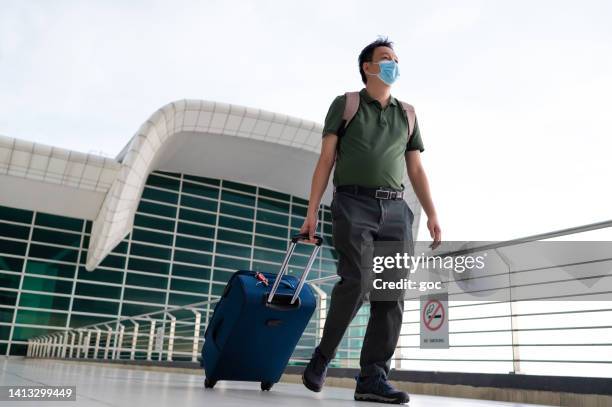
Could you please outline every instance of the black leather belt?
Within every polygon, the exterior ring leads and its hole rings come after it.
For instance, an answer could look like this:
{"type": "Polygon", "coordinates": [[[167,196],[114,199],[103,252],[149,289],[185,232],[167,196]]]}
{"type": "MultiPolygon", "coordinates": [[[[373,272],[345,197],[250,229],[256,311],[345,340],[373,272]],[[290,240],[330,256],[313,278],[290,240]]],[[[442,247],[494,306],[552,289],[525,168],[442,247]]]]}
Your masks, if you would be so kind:
{"type": "Polygon", "coordinates": [[[342,185],[334,188],[334,192],[347,192],[355,194],[364,195],[374,198],[379,199],[403,199],[404,195],[404,191],[400,191],[385,187],[365,187],[357,185],[342,185]]]}

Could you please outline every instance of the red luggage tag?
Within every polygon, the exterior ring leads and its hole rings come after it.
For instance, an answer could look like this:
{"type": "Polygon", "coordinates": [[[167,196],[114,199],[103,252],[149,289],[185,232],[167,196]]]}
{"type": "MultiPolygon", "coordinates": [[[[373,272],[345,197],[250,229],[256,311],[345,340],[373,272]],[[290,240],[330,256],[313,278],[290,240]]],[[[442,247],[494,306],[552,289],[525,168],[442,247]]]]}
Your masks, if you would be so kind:
{"type": "Polygon", "coordinates": [[[260,272],[256,272],[255,277],[259,282],[264,284],[266,286],[270,285],[269,284],[268,279],[260,272]]]}

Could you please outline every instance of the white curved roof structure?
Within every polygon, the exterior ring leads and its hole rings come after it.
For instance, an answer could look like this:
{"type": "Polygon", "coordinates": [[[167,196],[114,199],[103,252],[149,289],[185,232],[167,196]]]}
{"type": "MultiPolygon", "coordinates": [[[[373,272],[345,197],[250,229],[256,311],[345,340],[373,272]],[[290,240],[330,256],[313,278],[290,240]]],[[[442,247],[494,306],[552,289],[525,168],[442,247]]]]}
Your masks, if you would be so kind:
{"type": "Polygon", "coordinates": [[[306,196],[320,147],[322,127],[317,123],[262,110],[222,103],[194,100],[182,100],[170,103],[156,111],[141,127],[117,158],[122,165],[102,204],[100,211],[93,224],[86,267],[89,271],[95,269],[109,252],[130,232],[140,197],[149,173],[157,169],[205,175],[211,177],[226,178],[252,184],[263,185],[285,192],[306,196]]]}

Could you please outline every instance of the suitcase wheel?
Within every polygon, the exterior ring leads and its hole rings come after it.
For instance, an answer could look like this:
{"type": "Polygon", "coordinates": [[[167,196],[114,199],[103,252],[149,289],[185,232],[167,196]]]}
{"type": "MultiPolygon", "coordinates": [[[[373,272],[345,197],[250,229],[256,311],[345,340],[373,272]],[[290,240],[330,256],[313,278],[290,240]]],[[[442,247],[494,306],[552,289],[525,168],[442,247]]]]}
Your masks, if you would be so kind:
{"type": "Polygon", "coordinates": [[[206,377],[204,382],[205,388],[213,388],[215,385],[217,381],[218,380],[214,380],[207,378],[206,377]]]}
{"type": "Polygon", "coordinates": [[[264,382],[261,382],[261,390],[264,391],[269,391],[272,387],[274,383],[266,381],[262,381],[264,382]]]}

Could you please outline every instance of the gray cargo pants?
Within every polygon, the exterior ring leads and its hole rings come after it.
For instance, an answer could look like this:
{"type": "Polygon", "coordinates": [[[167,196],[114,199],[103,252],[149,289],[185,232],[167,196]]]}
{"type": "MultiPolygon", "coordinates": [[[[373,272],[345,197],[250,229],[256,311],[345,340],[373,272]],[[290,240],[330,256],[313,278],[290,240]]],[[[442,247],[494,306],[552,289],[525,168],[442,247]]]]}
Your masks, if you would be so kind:
{"type": "MultiPolygon", "coordinates": [[[[363,273],[373,273],[370,260],[367,264],[362,257],[362,243],[377,241],[412,241],[412,224],[415,216],[404,200],[385,200],[343,191],[335,191],[331,206],[333,243],[338,256],[337,274],[341,277],[332,290],[329,308],[319,349],[329,360],[335,357],[337,349],[346,330],[363,303],[365,295],[372,287],[363,273]]],[[[386,376],[389,372],[393,354],[399,338],[404,307],[403,294],[398,301],[370,301],[370,315],[361,351],[360,359],[361,375],[365,376],[382,373],[386,376]]]]}

